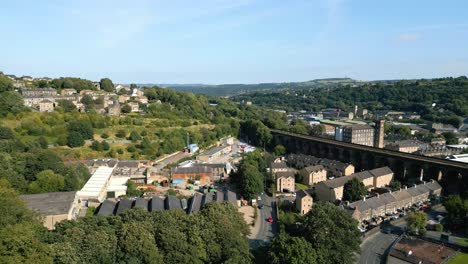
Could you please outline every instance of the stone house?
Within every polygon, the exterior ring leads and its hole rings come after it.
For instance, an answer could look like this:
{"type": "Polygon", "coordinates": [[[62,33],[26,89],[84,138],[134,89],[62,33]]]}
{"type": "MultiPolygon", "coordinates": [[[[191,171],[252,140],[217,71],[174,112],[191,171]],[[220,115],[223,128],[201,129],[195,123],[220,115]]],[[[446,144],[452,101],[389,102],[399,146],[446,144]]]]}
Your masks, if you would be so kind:
{"type": "Polygon", "coordinates": [[[307,214],[312,208],[313,204],[313,199],[311,195],[306,191],[305,190],[301,190],[296,193],[296,208],[302,216],[303,215],[307,214]]]}
{"type": "Polygon", "coordinates": [[[307,185],[313,185],[318,183],[319,182],[327,180],[327,172],[324,167],[323,165],[316,165],[314,166],[310,166],[306,167],[300,171],[300,173],[303,177],[303,183],[307,185]]]}

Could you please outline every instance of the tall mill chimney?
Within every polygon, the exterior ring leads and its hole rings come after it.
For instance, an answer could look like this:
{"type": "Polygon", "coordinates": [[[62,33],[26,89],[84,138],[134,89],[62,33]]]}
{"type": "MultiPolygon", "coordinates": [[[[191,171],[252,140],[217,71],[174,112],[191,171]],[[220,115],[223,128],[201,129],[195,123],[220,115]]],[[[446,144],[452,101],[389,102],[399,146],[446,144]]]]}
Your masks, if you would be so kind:
{"type": "Polygon", "coordinates": [[[382,119],[380,120],[375,121],[374,147],[380,148],[384,148],[384,132],[385,120],[382,119]]]}

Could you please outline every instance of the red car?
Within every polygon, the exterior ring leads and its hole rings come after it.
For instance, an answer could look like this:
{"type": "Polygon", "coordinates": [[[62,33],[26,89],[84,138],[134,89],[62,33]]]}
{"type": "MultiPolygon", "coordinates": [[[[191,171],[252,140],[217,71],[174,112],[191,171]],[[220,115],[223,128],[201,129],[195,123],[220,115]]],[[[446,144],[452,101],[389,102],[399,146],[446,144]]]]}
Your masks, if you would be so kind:
{"type": "Polygon", "coordinates": [[[267,221],[270,223],[274,222],[273,221],[273,219],[270,215],[270,217],[268,217],[267,221]]]}

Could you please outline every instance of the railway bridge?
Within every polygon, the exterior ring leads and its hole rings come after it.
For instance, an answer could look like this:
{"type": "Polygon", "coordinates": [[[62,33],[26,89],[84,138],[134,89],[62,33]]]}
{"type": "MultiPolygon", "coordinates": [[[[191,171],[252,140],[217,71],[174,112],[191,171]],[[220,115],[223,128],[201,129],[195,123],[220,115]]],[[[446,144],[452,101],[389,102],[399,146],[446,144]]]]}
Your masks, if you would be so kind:
{"type": "Polygon", "coordinates": [[[274,145],[282,144],[290,153],[300,153],[308,155],[312,155],[321,158],[327,158],[351,163],[356,167],[356,171],[366,170],[384,166],[388,166],[394,171],[396,179],[406,183],[414,182],[422,177],[425,180],[435,179],[442,183],[446,192],[451,193],[463,192],[468,190],[468,164],[449,160],[430,157],[384,149],[349,143],[319,137],[303,135],[277,130],[271,130],[274,145]]]}

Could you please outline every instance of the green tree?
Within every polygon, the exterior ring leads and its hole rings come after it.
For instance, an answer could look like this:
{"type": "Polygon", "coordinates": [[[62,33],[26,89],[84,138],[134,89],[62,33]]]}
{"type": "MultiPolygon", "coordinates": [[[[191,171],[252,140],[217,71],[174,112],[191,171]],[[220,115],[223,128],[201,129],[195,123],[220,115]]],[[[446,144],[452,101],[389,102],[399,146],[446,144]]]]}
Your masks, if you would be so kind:
{"type": "Polygon", "coordinates": [[[463,229],[468,227],[467,221],[468,209],[468,199],[463,198],[459,195],[451,195],[443,202],[444,206],[447,211],[448,215],[447,223],[449,227],[455,230],[462,228],[463,229]]]}
{"type": "Polygon", "coordinates": [[[6,76],[2,74],[0,74],[0,93],[7,91],[10,91],[14,89],[13,82],[6,76]]]}
{"type": "Polygon", "coordinates": [[[127,183],[127,196],[132,197],[139,197],[144,193],[141,191],[139,189],[138,191],[134,182],[130,180],[128,180],[127,183]]]}
{"type": "Polygon", "coordinates": [[[64,112],[72,112],[76,110],[77,109],[74,103],[68,100],[59,100],[58,102],[60,107],[62,108],[64,112]]]}
{"type": "Polygon", "coordinates": [[[241,125],[241,130],[243,134],[247,136],[249,141],[258,146],[262,146],[262,147],[269,144],[272,139],[272,136],[268,127],[264,125],[261,121],[255,120],[250,120],[243,122],[241,125]]]}
{"type": "Polygon", "coordinates": [[[67,145],[72,148],[77,147],[83,146],[85,143],[85,142],[81,134],[77,132],[70,132],[67,137],[67,145]]]}
{"type": "Polygon", "coordinates": [[[102,144],[98,141],[93,141],[91,145],[91,149],[92,149],[96,151],[102,151],[103,149],[102,144]]]}
{"type": "Polygon", "coordinates": [[[283,233],[276,237],[275,237],[270,245],[268,252],[269,263],[276,264],[282,264],[286,263],[297,264],[308,263],[312,264],[317,263],[317,258],[315,250],[311,244],[305,238],[299,237],[292,237],[283,233]]]}
{"type": "Polygon", "coordinates": [[[15,115],[21,112],[27,111],[27,109],[24,105],[23,99],[17,92],[13,91],[8,91],[0,94],[0,116],[5,116],[9,113],[15,115]]]}
{"type": "Polygon", "coordinates": [[[48,147],[48,143],[46,138],[42,136],[38,138],[38,142],[39,146],[43,149],[47,149],[48,147]]]}
{"type": "Polygon", "coordinates": [[[100,84],[101,90],[103,90],[107,92],[113,92],[115,89],[113,82],[108,78],[104,78],[100,80],[100,84]]]}
{"type": "Polygon", "coordinates": [[[55,173],[51,170],[47,170],[40,172],[36,177],[36,181],[32,182],[29,187],[30,192],[32,193],[55,192],[61,191],[64,187],[65,183],[63,176],[55,173]]]}
{"type": "Polygon", "coordinates": [[[135,142],[142,139],[140,135],[137,133],[139,132],[137,132],[133,130],[133,132],[132,130],[128,138],[130,140],[133,142],[135,142]]]}
{"type": "Polygon", "coordinates": [[[102,149],[105,151],[108,151],[110,148],[110,146],[108,142],[104,140],[104,141],[101,142],[102,149]]]}
{"type": "Polygon", "coordinates": [[[248,199],[253,199],[257,195],[263,191],[263,176],[255,166],[248,164],[247,164],[243,166],[242,171],[241,189],[244,196],[248,199]]]}
{"type": "Polygon", "coordinates": [[[10,128],[1,126],[0,129],[0,139],[14,139],[15,137],[12,130],[10,128]]]}
{"type": "Polygon", "coordinates": [[[128,223],[123,223],[121,233],[119,236],[119,246],[121,249],[122,254],[120,255],[120,259],[125,263],[153,263],[155,264],[160,263],[164,263],[163,258],[158,249],[156,243],[154,235],[152,232],[147,230],[147,225],[143,223],[139,223],[135,221],[128,223]]]}
{"type": "Polygon", "coordinates": [[[274,149],[274,152],[276,156],[282,156],[286,154],[286,148],[282,145],[276,145],[274,149]]]}
{"type": "Polygon", "coordinates": [[[325,130],[325,126],[320,124],[321,125],[313,125],[310,130],[309,134],[312,136],[320,136],[324,134],[326,129],[325,130]]]}
{"type": "Polygon", "coordinates": [[[401,186],[401,182],[397,181],[398,180],[393,180],[390,184],[390,186],[392,190],[392,191],[396,191],[400,190],[401,186]]]}
{"type": "Polygon", "coordinates": [[[82,137],[84,139],[93,139],[94,131],[92,126],[90,122],[77,120],[73,120],[68,123],[68,124],[67,128],[69,132],[74,132],[79,133],[82,137]]]}
{"type": "Polygon", "coordinates": [[[130,105],[126,104],[124,104],[121,109],[121,112],[124,113],[130,113],[131,111],[131,109],[130,105]]]}
{"type": "Polygon", "coordinates": [[[93,98],[89,95],[86,94],[85,96],[84,94],[81,100],[81,102],[85,107],[86,111],[89,112],[89,110],[94,109],[95,104],[93,98]]]}
{"type": "Polygon", "coordinates": [[[360,233],[357,227],[358,224],[356,220],[352,219],[350,215],[343,210],[331,203],[318,201],[320,202],[315,203],[313,209],[305,216],[302,227],[301,234],[313,247],[317,255],[317,263],[355,263],[355,256],[360,250],[360,233]]]}
{"type": "Polygon", "coordinates": [[[367,192],[366,188],[363,183],[356,178],[354,178],[345,183],[343,193],[343,198],[344,200],[352,202],[360,200],[364,196],[368,193],[367,192]]]}
{"type": "Polygon", "coordinates": [[[456,133],[450,132],[444,132],[446,133],[442,133],[442,135],[445,139],[447,144],[458,144],[458,140],[455,134],[456,133]]]}
{"type": "Polygon", "coordinates": [[[426,224],[428,220],[427,216],[425,213],[421,212],[417,212],[411,213],[407,218],[406,220],[408,229],[413,232],[417,232],[419,234],[424,234],[426,230],[426,224]]]}
{"type": "Polygon", "coordinates": [[[116,137],[121,138],[125,138],[126,136],[126,132],[123,130],[118,130],[116,134],[115,133],[116,137]]]}

